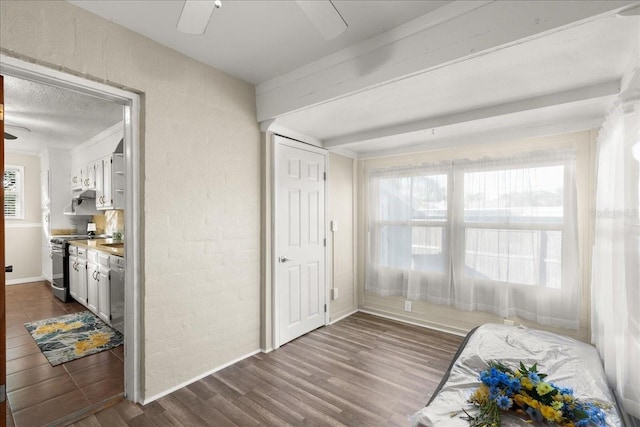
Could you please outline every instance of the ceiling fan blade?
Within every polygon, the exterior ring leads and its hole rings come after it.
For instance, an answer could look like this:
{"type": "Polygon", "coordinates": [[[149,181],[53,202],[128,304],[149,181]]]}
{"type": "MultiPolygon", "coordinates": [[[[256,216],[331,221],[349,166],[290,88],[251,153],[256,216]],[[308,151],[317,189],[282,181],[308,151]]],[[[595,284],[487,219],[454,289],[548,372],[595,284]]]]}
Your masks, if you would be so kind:
{"type": "Polygon", "coordinates": [[[341,34],[347,29],[348,25],[339,12],[331,0],[317,0],[313,1],[305,0],[296,0],[297,3],[310,20],[315,27],[322,35],[326,40],[330,40],[341,34]]]}
{"type": "Polygon", "coordinates": [[[196,35],[200,35],[204,34],[215,8],[221,8],[221,0],[185,0],[183,8],[177,24],[177,29],[184,33],[196,35]]]}
{"type": "Polygon", "coordinates": [[[13,135],[6,132],[4,132],[4,139],[7,140],[13,140],[17,139],[17,137],[13,135]]]}

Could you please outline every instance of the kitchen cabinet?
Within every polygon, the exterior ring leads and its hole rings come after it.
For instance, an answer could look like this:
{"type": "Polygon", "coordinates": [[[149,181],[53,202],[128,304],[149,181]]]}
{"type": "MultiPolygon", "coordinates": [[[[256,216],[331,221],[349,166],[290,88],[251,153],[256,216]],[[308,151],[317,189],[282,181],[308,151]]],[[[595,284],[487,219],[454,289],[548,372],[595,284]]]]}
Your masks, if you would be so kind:
{"type": "Polygon", "coordinates": [[[72,297],[84,306],[88,306],[87,302],[88,296],[87,267],[86,249],[73,246],[69,246],[69,290],[72,297]]]}
{"type": "Polygon", "coordinates": [[[123,153],[114,153],[101,160],[101,169],[96,172],[101,172],[100,176],[97,180],[96,191],[96,207],[98,210],[119,209],[124,209],[124,157],[123,153]]]}
{"type": "Polygon", "coordinates": [[[98,289],[99,283],[97,258],[98,252],[90,250],[87,253],[87,308],[96,314],[98,311],[98,289]]]}
{"type": "Polygon", "coordinates": [[[82,167],[82,190],[96,190],[98,183],[98,178],[101,178],[102,170],[102,161],[96,161],[88,164],[82,167]]]}
{"type": "Polygon", "coordinates": [[[110,297],[111,293],[110,272],[109,264],[110,256],[104,253],[98,253],[98,295],[97,314],[102,320],[108,324],[111,324],[111,306],[110,297]]]}
{"type": "Polygon", "coordinates": [[[89,250],[87,253],[87,285],[88,291],[87,302],[87,306],[92,312],[100,317],[107,324],[111,324],[110,313],[110,286],[109,263],[109,255],[98,251],[89,250]]]}

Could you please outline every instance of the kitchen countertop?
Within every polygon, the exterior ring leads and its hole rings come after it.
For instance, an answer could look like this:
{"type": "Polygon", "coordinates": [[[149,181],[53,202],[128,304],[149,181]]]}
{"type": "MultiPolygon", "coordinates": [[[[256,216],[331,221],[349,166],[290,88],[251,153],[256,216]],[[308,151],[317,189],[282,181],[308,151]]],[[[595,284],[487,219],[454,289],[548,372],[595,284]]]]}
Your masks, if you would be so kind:
{"type": "Polygon", "coordinates": [[[94,239],[72,240],[68,243],[75,246],[82,247],[92,250],[96,250],[114,255],[121,256],[125,256],[125,250],[124,246],[119,247],[109,246],[115,244],[123,244],[123,240],[116,240],[110,238],[106,239],[94,239]]]}

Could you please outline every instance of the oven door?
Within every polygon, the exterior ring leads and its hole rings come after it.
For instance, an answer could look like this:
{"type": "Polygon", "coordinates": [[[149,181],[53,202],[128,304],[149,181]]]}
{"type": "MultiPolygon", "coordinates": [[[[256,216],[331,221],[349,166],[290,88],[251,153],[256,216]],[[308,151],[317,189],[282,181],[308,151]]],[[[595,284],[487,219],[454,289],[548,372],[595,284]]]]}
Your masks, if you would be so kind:
{"type": "Polygon", "coordinates": [[[69,293],[68,288],[65,284],[65,261],[66,259],[64,246],[53,244],[51,245],[52,271],[52,290],[54,295],[64,302],[67,302],[69,298],[69,293]]]}

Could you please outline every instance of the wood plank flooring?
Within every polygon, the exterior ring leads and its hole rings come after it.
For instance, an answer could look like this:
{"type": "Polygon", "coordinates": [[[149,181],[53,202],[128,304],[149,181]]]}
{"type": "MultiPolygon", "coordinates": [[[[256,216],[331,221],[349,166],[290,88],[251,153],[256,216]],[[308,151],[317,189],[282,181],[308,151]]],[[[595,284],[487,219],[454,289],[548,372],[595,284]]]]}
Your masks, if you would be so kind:
{"type": "Polygon", "coordinates": [[[151,426],[408,426],[408,416],[424,406],[437,386],[463,338],[362,313],[357,313],[333,325],[318,329],[268,354],[258,354],[144,406],[123,402],[73,424],[77,427],[151,426]]]}

